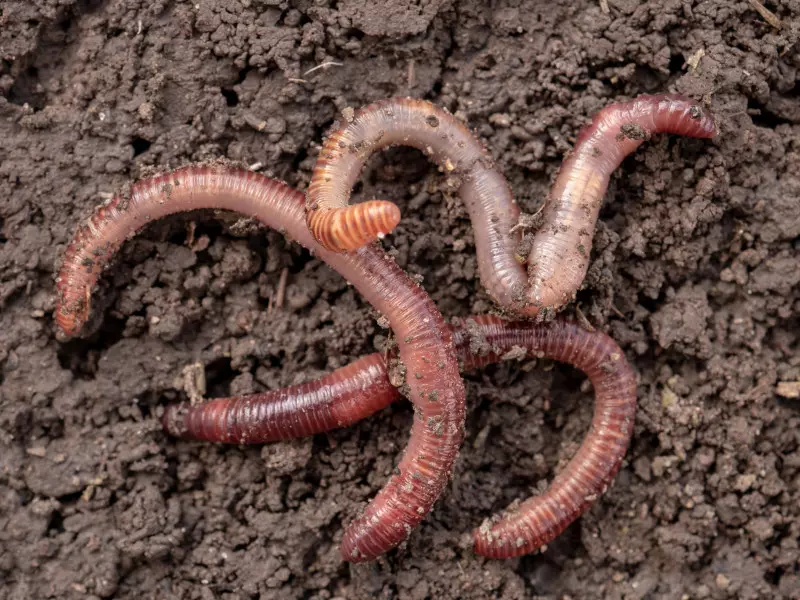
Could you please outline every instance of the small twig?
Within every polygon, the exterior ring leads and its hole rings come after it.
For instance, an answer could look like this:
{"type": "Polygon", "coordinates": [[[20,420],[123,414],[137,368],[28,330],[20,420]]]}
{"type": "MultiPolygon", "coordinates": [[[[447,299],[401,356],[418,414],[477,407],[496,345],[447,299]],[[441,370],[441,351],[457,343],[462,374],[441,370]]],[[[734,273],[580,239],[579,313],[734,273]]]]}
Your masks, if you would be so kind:
{"type": "Polygon", "coordinates": [[[283,306],[286,291],[289,269],[286,267],[284,267],[281,272],[276,297],[276,308],[280,310],[283,306]]]}
{"type": "Polygon", "coordinates": [[[280,310],[283,306],[286,291],[289,269],[285,266],[281,272],[277,289],[274,294],[272,292],[270,295],[267,309],[267,313],[270,314],[275,310],[280,310]]]}
{"type": "Polygon", "coordinates": [[[608,0],[600,0],[599,4],[600,4],[601,11],[605,14],[609,14],[610,12],[610,8],[608,2],[608,0]]]}
{"type": "Polygon", "coordinates": [[[693,72],[698,68],[700,61],[705,54],[704,48],[700,48],[694,53],[686,60],[686,64],[690,67],[693,72]]]}
{"type": "Polygon", "coordinates": [[[626,319],[625,315],[612,303],[610,305],[610,309],[619,317],[623,319],[626,319]]]}
{"type": "Polygon", "coordinates": [[[757,0],[749,0],[750,5],[760,14],[762,18],[774,28],[779,29],[782,27],[782,23],[778,17],[757,0]]]}
{"type": "Polygon", "coordinates": [[[195,241],[196,221],[189,221],[186,225],[187,238],[186,241],[186,246],[191,249],[195,241]]]}
{"type": "Polygon", "coordinates": [[[303,73],[304,77],[318,70],[333,66],[343,66],[343,63],[336,62],[332,61],[327,61],[316,66],[310,69],[303,73]]]}
{"type": "Polygon", "coordinates": [[[592,333],[596,331],[596,329],[589,321],[581,309],[581,303],[578,303],[575,309],[576,316],[579,323],[582,328],[592,333]]]}
{"type": "Polygon", "coordinates": [[[266,121],[258,118],[250,113],[248,112],[243,115],[244,122],[255,130],[261,132],[265,129],[266,125],[266,121]]]}

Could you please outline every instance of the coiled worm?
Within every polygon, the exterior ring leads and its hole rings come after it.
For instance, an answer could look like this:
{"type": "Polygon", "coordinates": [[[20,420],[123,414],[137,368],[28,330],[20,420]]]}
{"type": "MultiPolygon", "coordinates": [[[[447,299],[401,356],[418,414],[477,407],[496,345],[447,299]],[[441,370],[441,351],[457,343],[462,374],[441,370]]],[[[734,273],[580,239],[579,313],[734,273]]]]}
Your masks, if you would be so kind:
{"type": "Polygon", "coordinates": [[[392,145],[408,145],[422,150],[433,159],[455,184],[472,220],[481,282],[499,306],[518,314],[545,319],[568,303],[578,291],[588,268],[595,226],[611,174],[628,154],[655,134],[666,133],[710,139],[717,132],[713,117],[693,100],[676,94],[642,95],[629,102],[613,104],[601,110],[581,132],[574,147],[565,158],[539,216],[534,237],[522,234],[526,224],[519,221],[520,211],[505,180],[478,139],[454,116],[426,101],[404,98],[380,101],[359,110],[327,138],[318,157],[306,198],[307,220],[310,231],[323,246],[337,252],[350,251],[390,232],[400,220],[400,210],[389,201],[371,201],[349,206],[350,191],[371,153],[392,145]]]}
{"type": "Polygon", "coordinates": [[[408,370],[408,395],[422,418],[414,422],[408,445],[399,464],[400,475],[393,475],[361,515],[346,529],[341,548],[344,559],[359,562],[373,559],[403,541],[428,512],[447,484],[464,432],[464,388],[459,373],[450,330],[428,294],[378,248],[373,245],[347,255],[330,252],[316,244],[306,228],[302,193],[257,173],[221,165],[195,165],[141,180],[133,185],[128,196],[117,196],[96,210],[85,225],[79,228],[66,250],[57,280],[56,322],[66,335],[73,334],[83,325],[89,312],[92,286],[123,241],[149,222],[174,213],[205,208],[233,210],[255,218],[284,233],[313,252],[351,282],[376,309],[386,315],[398,340],[400,358],[408,370]]]}
{"type": "MultiPolygon", "coordinates": [[[[484,556],[502,558],[529,553],[550,542],[594,503],[618,472],[631,438],[636,407],[636,378],[620,348],[610,337],[599,331],[591,332],[560,318],[548,324],[512,323],[491,316],[470,317],[454,329],[454,340],[462,370],[474,369],[509,357],[536,356],[562,361],[577,367],[589,376],[595,389],[595,408],[591,428],[577,453],[544,493],[527,500],[506,517],[488,521],[473,533],[475,551],[484,556]]],[[[390,382],[388,362],[393,358],[376,352],[315,381],[261,394],[212,400],[200,405],[179,404],[168,407],[164,419],[165,429],[174,435],[211,441],[256,443],[300,437],[352,424],[397,400],[401,394],[390,382]]]]}

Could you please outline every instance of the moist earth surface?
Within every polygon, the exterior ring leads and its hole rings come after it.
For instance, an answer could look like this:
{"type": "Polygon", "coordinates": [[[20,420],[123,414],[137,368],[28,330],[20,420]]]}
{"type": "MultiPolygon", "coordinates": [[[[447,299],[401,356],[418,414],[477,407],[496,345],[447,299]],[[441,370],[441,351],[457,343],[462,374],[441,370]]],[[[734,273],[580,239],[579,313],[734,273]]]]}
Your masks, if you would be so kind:
{"type": "MultiPolygon", "coordinates": [[[[800,105],[797,0],[767,3],[767,19],[749,1],[655,1],[238,0],[178,2],[133,0],[5,0],[0,5],[0,596],[7,598],[355,599],[690,598],[799,598],[800,548],[800,105]],[[316,377],[385,345],[391,334],[347,282],[284,237],[236,214],[193,213],[154,223],[125,245],[97,288],[92,319],[79,339],[59,341],[53,323],[55,269],[72,232],[97,204],[138,177],[186,163],[224,157],[305,188],[322,138],[342,111],[393,95],[427,98],[465,120],[490,149],[525,212],[538,210],[565,153],[591,116],[611,101],[676,90],[709,104],[721,134],[710,142],[657,135],[623,163],[609,186],[584,287],[570,308],[617,339],[640,377],[636,430],[625,464],[606,494],[544,552],[514,560],[488,561],[472,555],[469,532],[485,518],[544,486],[575,452],[592,419],[592,392],[579,372],[547,361],[512,361],[467,374],[467,434],[451,483],[433,512],[402,546],[374,565],[343,564],[338,547],[344,527],[385,482],[406,442],[414,412],[403,401],[354,426],[307,439],[245,448],[174,440],[162,433],[158,417],[169,402],[274,389],[316,377]]],[[[478,281],[471,224],[460,201],[419,151],[394,148],[371,159],[353,197],[394,199],[404,212],[401,226],[383,241],[401,266],[419,277],[447,318],[490,312],[494,307],[478,281]]]]}

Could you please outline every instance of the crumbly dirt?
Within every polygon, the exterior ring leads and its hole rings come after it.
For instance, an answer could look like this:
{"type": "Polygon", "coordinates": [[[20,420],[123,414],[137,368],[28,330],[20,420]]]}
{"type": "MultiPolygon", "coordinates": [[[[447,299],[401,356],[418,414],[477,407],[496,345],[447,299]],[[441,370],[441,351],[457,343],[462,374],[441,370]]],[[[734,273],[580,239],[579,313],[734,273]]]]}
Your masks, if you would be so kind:
{"type": "MultiPolygon", "coordinates": [[[[743,0],[463,1],[207,0],[2,0],[0,12],[0,594],[4,598],[356,599],[689,598],[800,598],[800,404],[783,391],[800,379],[800,104],[797,0],[764,3],[783,23],[777,30],[743,0]],[[434,511],[404,546],[374,565],[349,566],[338,557],[343,527],[386,480],[407,438],[412,410],[403,402],[351,428],[294,442],[244,448],[175,441],[162,433],[157,417],[163,404],[188,399],[183,369],[200,361],[208,397],[275,388],[316,377],[372,350],[386,339],[374,313],[340,277],[282,237],[225,215],[197,214],[158,222],[127,243],[99,286],[87,338],[57,342],[52,318],[55,269],[75,225],[111,192],[146,172],[219,156],[244,162],[300,187],[306,186],[322,136],[340,110],[397,94],[428,98],[467,120],[492,151],[526,212],[535,214],[566,151],[589,116],[613,100],[668,89],[706,98],[718,118],[721,134],[711,142],[657,136],[624,162],[609,188],[580,305],[589,322],[615,336],[641,377],[635,435],[625,467],[593,509],[541,554],[502,562],[473,557],[467,533],[487,516],[535,490],[567,462],[589,427],[592,400],[580,374],[560,365],[510,362],[468,375],[468,432],[451,484],[434,511]],[[282,308],[267,312],[284,268],[290,269],[282,308]]],[[[419,152],[396,148],[372,159],[355,196],[397,199],[405,217],[388,242],[401,265],[417,275],[448,317],[488,312],[493,305],[478,284],[472,232],[464,210],[419,152]]]]}

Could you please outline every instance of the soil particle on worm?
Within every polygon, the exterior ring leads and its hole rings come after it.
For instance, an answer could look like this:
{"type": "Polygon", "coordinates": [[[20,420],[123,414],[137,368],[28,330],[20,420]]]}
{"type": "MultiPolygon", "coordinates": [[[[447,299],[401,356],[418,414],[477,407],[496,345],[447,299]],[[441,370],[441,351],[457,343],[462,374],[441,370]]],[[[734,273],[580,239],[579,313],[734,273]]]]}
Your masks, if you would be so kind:
{"type": "MultiPolygon", "coordinates": [[[[800,177],[800,102],[796,95],[798,10],[796,3],[765,3],[782,22],[776,30],[748,2],[574,1],[292,2],[11,2],[0,7],[0,543],[1,598],[403,598],[799,598],[800,406],[778,384],[800,380],[800,177]],[[464,120],[487,144],[526,214],[537,214],[564,154],[590,116],[614,100],[667,90],[692,95],[716,113],[721,135],[711,142],[657,136],[631,156],[612,179],[591,253],[589,274],[577,299],[589,323],[614,335],[639,373],[640,410],[626,466],[591,511],[542,553],[511,561],[489,562],[473,557],[467,532],[566,465],[592,420],[591,391],[569,367],[521,369],[515,360],[469,374],[466,438],[453,479],[434,512],[401,548],[376,565],[346,567],[337,551],[344,525],[391,475],[414,415],[403,402],[354,427],[302,441],[246,449],[176,441],[160,433],[162,405],[187,398],[181,371],[188,364],[204,364],[207,397],[276,388],[314,378],[365,354],[385,337],[369,308],[346,282],[276,232],[235,225],[239,216],[203,213],[152,223],[125,247],[98,286],[86,337],[56,342],[52,320],[55,264],[75,226],[113,193],[146,172],[224,156],[304,188],[324,133],[343,110],[394,95],[427,98],[464,120]],[[287,269],[284,307],[266,310],[287,269]]],[[[487,312],[494,307],[478,282],[472,232],[466,213],[441,174],[417,151],[395,148],[371,159],[353,198],[388,198],[399,203],[404,220],[384,242],[400,265],[419,275],[447,318],[487,312]]]]}

